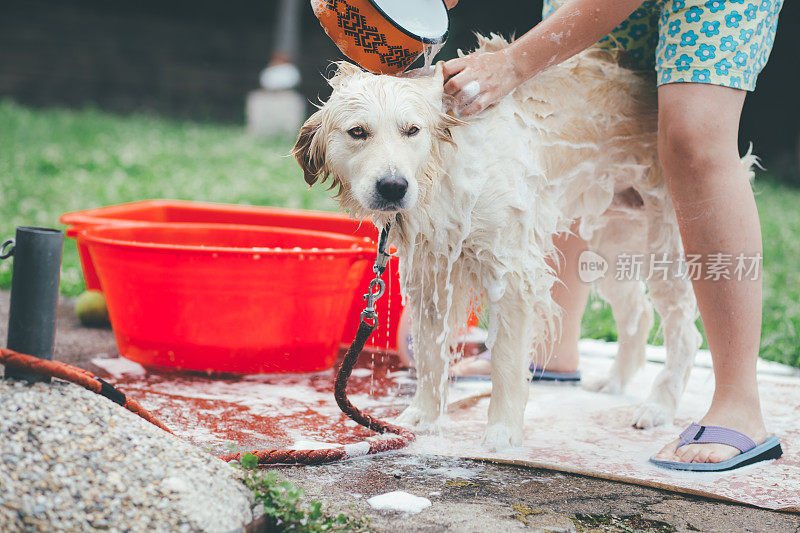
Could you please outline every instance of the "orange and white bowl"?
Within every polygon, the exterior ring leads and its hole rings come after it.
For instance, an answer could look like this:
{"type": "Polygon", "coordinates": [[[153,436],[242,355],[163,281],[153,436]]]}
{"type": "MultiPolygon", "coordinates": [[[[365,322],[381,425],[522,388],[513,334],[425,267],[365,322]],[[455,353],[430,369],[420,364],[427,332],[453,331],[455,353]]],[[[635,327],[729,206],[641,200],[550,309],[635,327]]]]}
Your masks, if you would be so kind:
{"type": "Polygon", "coordinates": [[[383,74],[396,74],[403,71],[422,54],[425,46],[443,43],[447,37],[449,22],[444,0],[311,0],[312,7],[324,30],[346,56],[367,70],[383,74]]]}

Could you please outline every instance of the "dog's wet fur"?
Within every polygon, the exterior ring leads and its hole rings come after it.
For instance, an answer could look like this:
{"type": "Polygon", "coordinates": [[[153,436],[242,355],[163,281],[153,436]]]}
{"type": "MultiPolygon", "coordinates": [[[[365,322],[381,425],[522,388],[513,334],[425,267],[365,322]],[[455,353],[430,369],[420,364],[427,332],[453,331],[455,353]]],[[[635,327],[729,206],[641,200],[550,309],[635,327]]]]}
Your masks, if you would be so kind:
{"type": "MultiPolygon", "coordinates": [[[[579,233],[612,267],[595,283],[599,294],[610,304],[619,332],[618,354],[609,375],[585,386],[606,393],[620,393],[645,361],[645,348],[655,309],[660,316],[668,357],[645,402],[636,410],[632,422],[638,429],[671,423],[702,339],[695,325],[697,309],[690,281],[675,274],[682,247],[674,212],[658,161],[656,140],[657,112],[654,80],[620,66],[615,53],[593,48],[536,76],[482,114],[463,122],[448,112],[440,67],[429,77],[403,78],[371,74],[344,62],[330,80],[332,95],[303,126],[293,152],[309,185],[327,181],[335,188],[340,206],[356,217],[372,217],[379,226],[389,220],[394,222],[390,240],[399,250],[402,288],[411,317],[418,378],[417,393],[398,421],[417,428],[439,429],[447,402],[448,365],[454,340],[477,301],[489,311],[493,387],[484,442],[494,450],[516,445],[523,440],[523,414],[528,399],[529,363],[535,348],[544,349],[558,332],[559,311],[550,294],[556,275],[550,264],[559,260],[552,238],[580,218],[579,233]],[[655,271],[648,277],[649,261],[643,263],[640,280],[619,280],[612,264],[625,253],[672,260],[669,272],[655,271]]],[[[498,50],[508,45],[505,39],[479,37],[479,50],[498,50]]],[[[755,159],[748,154],[742,164],[749,169],[755,159]]]]}

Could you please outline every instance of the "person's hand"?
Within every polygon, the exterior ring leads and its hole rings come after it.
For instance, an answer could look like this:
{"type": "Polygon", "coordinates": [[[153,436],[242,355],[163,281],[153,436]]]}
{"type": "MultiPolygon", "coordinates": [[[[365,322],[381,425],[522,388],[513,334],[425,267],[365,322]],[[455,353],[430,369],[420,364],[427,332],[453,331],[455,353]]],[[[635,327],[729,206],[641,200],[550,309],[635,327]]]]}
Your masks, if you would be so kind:
{"type": "Polygon", "coordinates": [[[448,10],[453,8],[454,7],[458,4],[459,0],[444,0],[445,5],[448,10]]]}
{"type": "Polygon", "coordinates": [[[461,116],[469,116],[481,112],[511,92],[524,81],[521,75],[515,67],[507,48],[497,52],[478,52],[445,62],[443,68],[445,82],[443,91],[454,98],[454,107],[461,116]]]}

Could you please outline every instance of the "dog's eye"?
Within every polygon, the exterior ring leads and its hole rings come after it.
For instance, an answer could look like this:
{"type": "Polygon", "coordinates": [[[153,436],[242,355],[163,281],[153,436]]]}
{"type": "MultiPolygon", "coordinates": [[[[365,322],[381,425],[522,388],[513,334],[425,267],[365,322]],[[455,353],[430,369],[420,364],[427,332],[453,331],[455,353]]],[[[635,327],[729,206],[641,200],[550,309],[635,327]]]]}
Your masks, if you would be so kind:
{"type": "Polygon", "coordinates": [[[352,128],[347,132],[352,138],[357,139],[365,139],[368,135],[365,129],[361,126],[357,126],[352,128]]]}
{"type": "Polygon", "coordinates": [[[413,136],[420,132],[420,128],[416,126],[412,126],[405,131],[405,135],[409,136],[413,136]]]}

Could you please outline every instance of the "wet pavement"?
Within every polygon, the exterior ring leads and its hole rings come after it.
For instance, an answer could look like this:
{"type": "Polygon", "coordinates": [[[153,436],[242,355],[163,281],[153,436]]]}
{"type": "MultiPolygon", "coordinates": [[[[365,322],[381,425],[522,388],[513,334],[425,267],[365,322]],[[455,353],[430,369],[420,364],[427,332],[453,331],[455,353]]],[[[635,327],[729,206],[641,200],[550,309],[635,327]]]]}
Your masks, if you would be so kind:
{"type": "MultiPolygon", "coordinates": [[[[369,517],[374,528],[379,531],[531,531],[800,531],[800,515],[774,512],[632,485],[550,471],[444,457],[411,455],[395,452],[384,456],[363,458],[329,465],[274,467],[280,475],[303,487],[309,497],[327,502],[331,508],[369,517]],[[414,515],[372,509],[366,501],[370,496],[400,490],[430,499],[432,506],[414,515]]],[[[72,313],[71,302],[63,301],[59,308],[56,358],[101,372],[90,360],[118,357],[112,332],[108,329],[82,328],[72,313]]],[[[278,424],[279,416],[264,416],[258,422],[259,432],[244,433],[217,427],[225,437],[246,447],[269,437],[279,442],[295,436],[304,427],[303,436],[322,441],[344,437],[343,433],[330,429],[330,424],[339,415],[325,412],[325,416],[311,425],[320,428],[316,434],[308,434],[308,420],[298,424],[293,433],[291,423],[278,424]]],[[[162,388],[142,389],[137,378],[119,378],[118,385],[143,403],[146,408],[169,399],[169,394],[180,394],[180,384],[190,382],[192,377],[183,377],[170,386],[170,376],[162,375],[162,388]]],[[[185,420],[164,420],[184,427],[196,427],[199,437],[191,439],[202,445],[204,424],[219,421],[219,413],[209,414],[220,405],[203,404],[202,399],[185,416],[185,420]]],[[[384,393],[392,386],[399,395],[409,394],[408,385],[385,379],[385,372],[374,377],[363,372],[355,377],[355,390],[367,388],[384,393]]],[[[329,375],[303,379],[303,394],[329,395],[329,375]]],[[[5,339],[8,307],[8,292],[0,292],[0,339],[5,339]]],[[[340,425],[349,435],[339,441],[357,440],[362,430],[340,425]]],[[[379,415],[390,412],[390,406],[373,404],[379,415]]],[[[218,387],[234,386],[237,380],[220,380],[218,387]]],[[[235,405],[222,415],[236,419],[235,405]]],[[[210,439],[205,445],[217,450],[220,442],[210,439]]]]}

